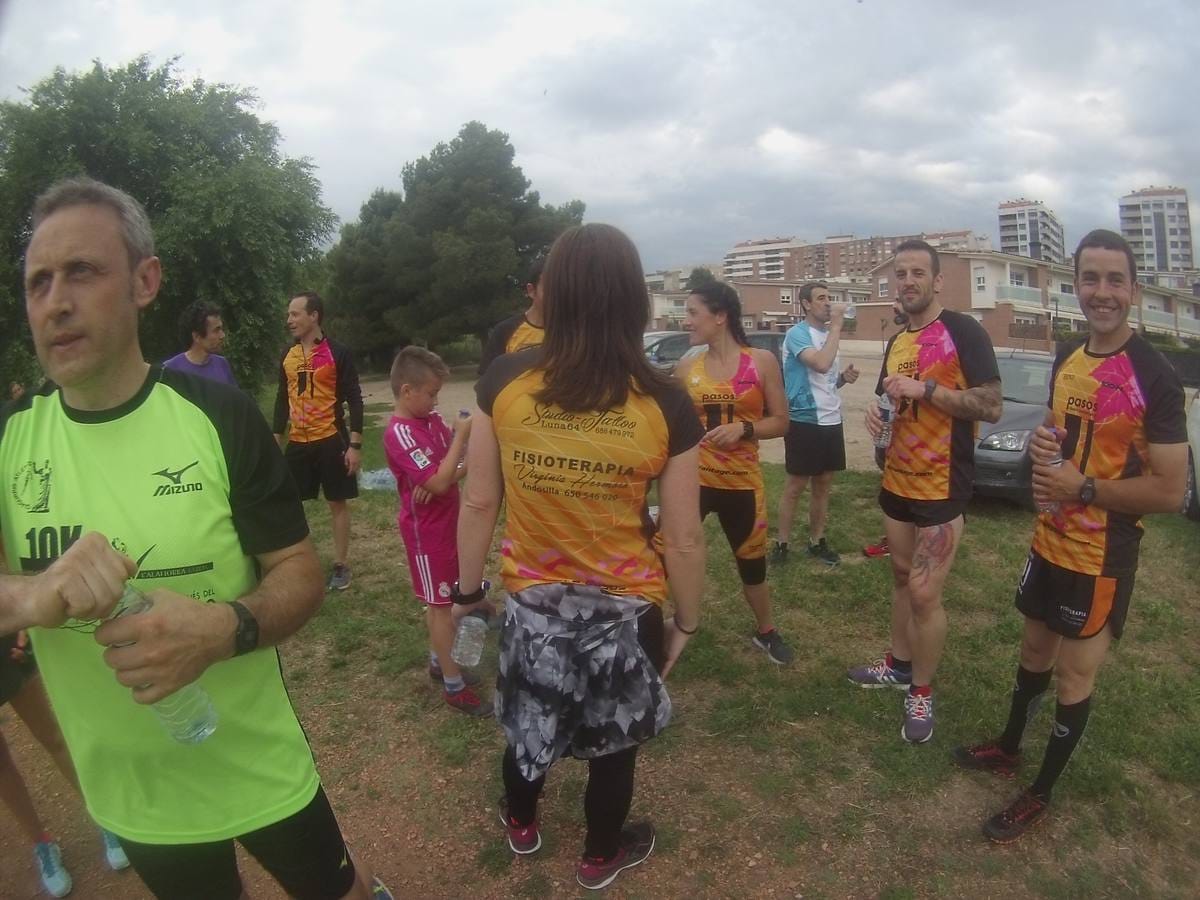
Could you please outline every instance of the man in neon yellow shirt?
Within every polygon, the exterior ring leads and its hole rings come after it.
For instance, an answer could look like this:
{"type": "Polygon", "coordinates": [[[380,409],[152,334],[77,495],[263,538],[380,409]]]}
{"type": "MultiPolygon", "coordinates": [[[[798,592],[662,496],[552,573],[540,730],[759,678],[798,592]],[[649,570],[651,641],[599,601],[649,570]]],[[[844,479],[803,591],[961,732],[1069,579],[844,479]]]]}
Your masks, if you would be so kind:
{"type": "Polygon", "coordinates": [[[0,634],[28,627],[92,817],[119,837],[136,871],[157,896],[235,899],[243,894],[232,843],[240,841],[293,896],[313,899],[390,897],[364,865],[351,861],[284,686],[274,645],[299,629],[318,608],[323,594],[321,573],[296,491],[264,420],[250,399],[226,385],[146,364],[138,342],[138,316],[157,295],[162,272],[144,209],[125,193],[86,178],[52,186],[36,203],[24,270],[27,312],[39,360],[52,383],[5,409],[0,425],[0,527],[12,575],[0,579],[0,634]],[[194,681],[207,691],[220,718],[215,734],[196,746],[173,742],[147,707],[194,681]],[[130,578],[154,601],[151,610],[107,621],[130,578]]]}

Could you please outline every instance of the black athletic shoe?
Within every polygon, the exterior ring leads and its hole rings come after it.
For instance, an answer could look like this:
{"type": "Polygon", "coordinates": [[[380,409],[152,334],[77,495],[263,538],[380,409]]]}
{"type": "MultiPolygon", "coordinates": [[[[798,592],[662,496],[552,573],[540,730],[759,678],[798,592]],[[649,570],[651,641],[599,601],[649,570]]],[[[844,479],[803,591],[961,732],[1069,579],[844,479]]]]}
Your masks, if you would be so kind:
{"type": "Polygon", "coordinates": [[[810,543],[808,547],[808,552],[810,557],[817,559],[826,565],[832,567],[836,566],[840,564],[840,555],[830,548],[827,543],[825,538],[821,538],[817,543],[810,543]]]}
{"type": "Polygon", "coordinates": [[[752,640],[752,644],[757,648],[764,651],[771,661],[779,665],[789,665],[794,659],[794,652],[781,637],[777,629],[773,630],[765,634],[756,633],[752,640]]]}
{"type": "Polygon", "coordinates": [[[785,564],[788,560],[788,554],[789,548],[788,544],[776,541],[770,551],[769,560],[770,564],[780,565],[785,564]]]}
{"type": "Polygon", "coordinates": [[[960,746],[953,749],[951,755],[954,762],[959,766],[966,769],[988,771],[1007,778],[1013,778],[1020,763],[1020,753],[1010,755],[1002,749],[997,741],[988,741],[972,746],[960,746]]]}
{"type": "Polygon", "coordinates": [[[1048,810],[1049,802],[1036,795],[1032,791],[1026,790],[1020,794],[1010,806],[986,821],[982,829],[985,836],[993,842],[1004,844],[1017,840],[1028,830],[1044,818],[1048,810]]]}

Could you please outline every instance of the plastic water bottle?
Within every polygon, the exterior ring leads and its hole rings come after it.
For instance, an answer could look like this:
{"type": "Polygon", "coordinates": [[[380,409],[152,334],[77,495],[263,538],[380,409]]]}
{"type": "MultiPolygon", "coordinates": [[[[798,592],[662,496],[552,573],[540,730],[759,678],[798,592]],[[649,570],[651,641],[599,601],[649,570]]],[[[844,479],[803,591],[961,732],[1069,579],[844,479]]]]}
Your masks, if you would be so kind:
{"type": "MultiPolygon", "coordinates": [[[[1061,449],[1062,440],[1064,439],[1065,433],[1061,429],[1055,428],[1055,436],[1058,446],[1054,455],[1046,464],[1048,467],[1057,468],[1062,466],[1064,461],[1061,449]]],[[[1060,510],[1060,505],[1057,501],[1043,500],[1038,499],[1036,503],[1038,511],[1048,513],[1055,516],[1060,510]]]]}
{"type": "MultiPolygon", "coordinates": [[[[460,621],[451,650],[451,659],[460,666],[471,667],[478,665],[481,659],[484,644],[489,625],[489,610],[485,607],[481,607],[469,613],[460,621]]],[[[483,584],[485,592],[490,588],[490,584],[484,580],[483,584]]]]}
{"type": "Polygon", "coordinates": [[[856,308],[854,303],[847,303],[844,308],[843,317],[844,320],[856,320],[856,308]]]}
{"type": "Polygon", "coordinates": [[[894,408],[891,400],[886,392],[879,396],[878,403],[878,409],[882,425],[880,433],[875,440],[875,447],[882,449],[889,448],[892,438],[892,431],[894,415],[894,408]]]}
{"type": "MultiPolygon", "coordinates": [[[[194,681],[152,705],[153,709],[163,726],[174,740],[187,744],[199,744],[212,735],[217,726],[218,717],[207,691],[194,681]]],[[[111,618],[139,614],[151,608],[154,603],[133,586],[127,583],[124,592],[113,613],[111,618]]]]}

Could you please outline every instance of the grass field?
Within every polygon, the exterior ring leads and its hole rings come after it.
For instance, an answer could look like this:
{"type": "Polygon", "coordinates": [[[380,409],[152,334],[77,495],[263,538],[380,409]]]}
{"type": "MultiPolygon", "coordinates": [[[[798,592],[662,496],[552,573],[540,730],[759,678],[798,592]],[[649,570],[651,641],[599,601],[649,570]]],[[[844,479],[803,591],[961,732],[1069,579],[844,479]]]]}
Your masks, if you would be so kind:
{"type": "MultiPolygon", "coordinates": [[[[1089,729],[1056,794],[1053,817],[1017,846],[991,847],[978,834],[982,819],[1009,801],[1020,784],[956,770],[948,760],[952,745],[998,732],[1006,712],[1021,627],[1011,596],[1028,548],[1031,514],[1003,503],[975,502],[946,595],[952,630],[938,681],[938,730],[932,743],[914,748],[899,740],[901,693],[857,690],[843,679],[846,667],[875,657],[886,647],[889,577],[886,562],[865,560],[856,550],[880,532],[876,476],[847,472],[836,484],[828,539],[845,557],[833,572],[800,557],[769,575],[780,629],[797,650],[797,664],[781,671],[748,646],[752,625],[724,539],[710,520],[708,578],[701,633],[691,642],[669,685],[677,708],[674,723],[641,756],[633,816],[653,816],[661,839],[653,862],[620,882],[619,896],[923,897],[928,896],[1193,896],[1200,879],[1200,754],[1195,746],[1200,735],[1200,556],[1197,526],[1178,516],[1149,519],[1127,634],[1101,673],[1089,729]]],[[[370,492],[355,506],[354,588],[334,598],[285,654],[288,676],[329,784],[362,830],[377,815],[389,820],[400,854],[380,840],[378,864],[416,896],[512,896],[574,895],[572,868],[582,840],[583,766],[567,761],[551,774],[541,812],[546,847],[534,860],[513,860],[495,822],[500,735],[493,723],[470,721],[444,709],[424,674],[426,639],[394,528],[394,495],[370,492]]],[[[1050,724],[1049,702],[1029,730],[1022,781],[1035,774],[1050,724]]],[[[328,548],[327,516],[319,503],[309,511],[318,545],[328,548]]],[[[377,432],[366,437],[366,467],[383,466],[377,432]]],[[[783,472],[767,466],[768,495],[777,496],[783,472]]]]}
{"type": "MultiPolygon", "coordinates": [[[[1179,516],[1148,519],[1130,625],[1101,675],[1087,732],[1056,793],[1053,815],[1019,844],[993,847],[979,835],[981,821],[1013,797],[1020,784],[954,769],[948,759],[951,746],[997,732],[1007,711],[1021,624],[1011,600],[1031,536],[1031,514],[1003,503],[975,502],[947,592],[951,634],[938,681],[938,728],[932,743],[912,747],[900,741],[901,694],[854,689],[843,678],[846,667],[873,659],[885,648],[890,584],[887,562],[863,559],[857,548],[880,537],[876,475],[847,472],[835,483],[829,537],[845,561],[833,572],[801,557],[768,573],[779,627],[798,653],[794,666],[779,670],[748,644],[752,626],[728,550],[714,522],[708,522],[709,562],[702,626],[668,684],[677,709],[672,726],[640,755],[633,816],[654,818],[660,839],[653,859],[617,882],[609,895],[635,898],[848,897],[1195,897],[1200,879],[1200,586],[1200,528],[1179,516]]],[[[395,494],[366,491],[354,505],[351,590],[329,597],[319,615],[281,650],[287,679],[327,788],[353,846],[403,898],[573,897],[585,894],[573,881],[582,842],[583,765],[565,760],[550,773],[540,815],[545,846],[534,858],[512,859],[495,817],[502,740],[496,725],[448,711],[425,674],[427,638],[395,528],[395,494]]],[[[65,836],[78,897],[144,897],[130,875],[113,876],[100,869],[97,840],[76,801],[15,723],[4,722],[40,806],[65,836]]],[[[0,866],[27,897],[34,879],[9,823],[0,822],[0,847],[16,855],[0,866]]],[[[1029,730],[1022,782],[1035,774],[1050,725],[1049,702],[1029,730]]],[[[330,546],[326,506],[307,505],[314,537],[325,558],[330,546]]],[[[367,427],[365,467],[384,466],[378,426],[367,427]]],[[[247,864],[254,898],[280,896],[247,864]]],[[[777,498],[783,472],[767,465],[768,496],[777,498]]],[[[494,672],[494,646],[484,662],[485,684],[494,672]]]]}

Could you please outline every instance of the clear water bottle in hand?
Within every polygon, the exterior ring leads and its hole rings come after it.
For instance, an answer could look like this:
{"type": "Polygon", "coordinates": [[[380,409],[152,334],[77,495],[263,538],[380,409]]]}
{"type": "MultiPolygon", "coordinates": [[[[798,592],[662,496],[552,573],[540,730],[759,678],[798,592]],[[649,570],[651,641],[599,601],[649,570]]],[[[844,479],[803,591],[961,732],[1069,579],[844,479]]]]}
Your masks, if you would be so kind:
{"type": "MultiPolygon", "coordinates": [[[[197,744],[211,736],[217,727],[218,717],[207,692],[198,683],[191,683],[153,704],[152,708],[171,737],[180,743],[197,744]]],[[[110,618],[139,614],[151,608],[154,602],[127,582],[124,593],[110,618]]]]}
{"type": "MultiPolygon", "coordinates": [[[[1062,467],[1064,460],[1061,448],[1062,442],[1066,433],[1056,427],[1054,429],[1057,448],[1053,456],[1044,464],[1049,467],[1056,468],[1062,467]]],[[[1055,516],[1060,510],[1060,504],[1056,501],[1045,499],[1035,498],[1036,505],[1038,512],[1047,512],[1055,516]]]]}
{"type": "Polygon", "coordinates": [[[881,429],[879,434],[875,439],[875,447],[882,449],[889,448],[892,438],[892,432],[894,416],[894,406],[888,394],[884,392],[878,398],[878,410],[881,421],[881,429]]]}
{"type": "Polygon", "coordinates": [[[843,318],[846,320],[856,320],[856,311],[855,304],[846,302],[843,314],[843,318]]]}
{"type": "MultiPolygon", "coordinates": [[[[471,667],[479,664],[489,626],[490,611],[487,606],[482,606],[465,615],[458,625],[451,651],[451,659],[460,666],[471,667]]],[[[491,585],[484,580],[483,585],[485,593],[491,585]]]]}

